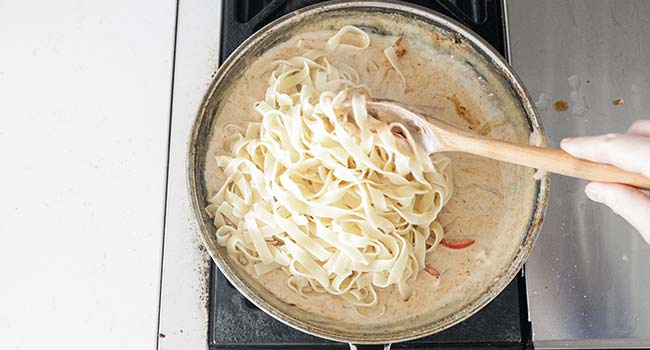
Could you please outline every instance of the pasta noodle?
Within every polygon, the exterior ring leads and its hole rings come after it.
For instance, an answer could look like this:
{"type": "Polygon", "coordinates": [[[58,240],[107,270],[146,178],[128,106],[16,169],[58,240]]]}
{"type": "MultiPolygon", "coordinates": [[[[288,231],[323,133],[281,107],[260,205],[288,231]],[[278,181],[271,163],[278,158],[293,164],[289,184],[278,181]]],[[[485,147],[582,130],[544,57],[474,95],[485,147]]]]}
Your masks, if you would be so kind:
{"type": "MultiPolygon", "coordinates": [[[[397,287],[402,298],[406,300],[414,293],[408,282],[424,269],[426,254],[433,251],[443,238],[443,228],[435,219],[451,196],[452,180],[449,160],[441,155],[430,156],[417,144],[407,128],[400,123],[384,123],[368,115],[365,105],[365,96],[372,96],[370,89],[359,81],[359,74],[347,65],[328,62],[328,55],[337,50],[363,51],[369,46],[370,38],[363,30],[347,25],[329,39],[323,48],[307,51],[303,55],[276,62],[277,66],[270,75],[265,98],[253,105],[260,119],[242,126],[225,125],[230,136],[224,142],[224,153],[216,157],[217,166],[223,171],[224,183],[210,199],[206,210],[215,220],[217,242],[241,263],[253,265],[256,274],[261,275],[277,269],[285,270],[289,288],[302,296],[314,292],[336,295],[355,307],[371,307],[378,304],[377,288],[397,287]]],[[[394,53],[386,58],[405,81],[394,53]]]]}
{"type": "Polygon", "coordinates": [[[398,58],[394,47],[398,41],[396,39],[395,43],[384,50],[384,54],[386,58],[396,72],[399,76],[403,85],[403,89],[406,90],[406,79],[404,75],[398,65],[398,58]]]}

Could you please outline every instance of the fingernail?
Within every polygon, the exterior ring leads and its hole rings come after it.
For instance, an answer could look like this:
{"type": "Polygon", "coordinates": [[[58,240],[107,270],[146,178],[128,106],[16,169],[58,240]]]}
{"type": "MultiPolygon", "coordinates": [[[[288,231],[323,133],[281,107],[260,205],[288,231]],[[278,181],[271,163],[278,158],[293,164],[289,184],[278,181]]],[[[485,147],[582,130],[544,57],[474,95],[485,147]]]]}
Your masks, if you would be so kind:
{"type": "Polygon", "coordinates": [[[570,137],[568,137],[563,139],[562,139],[560,143],[561,148],[566,149],[566,146],[574,139],[570,137]]]}
{"type": "Polygon", "coordinates": [[[588,184],[585,188],[585,193],[588,198],[592,200],[597,202],[601,202],[601,199],[600,192],[593,188],[594,187],[590,184],[588,184]]]}

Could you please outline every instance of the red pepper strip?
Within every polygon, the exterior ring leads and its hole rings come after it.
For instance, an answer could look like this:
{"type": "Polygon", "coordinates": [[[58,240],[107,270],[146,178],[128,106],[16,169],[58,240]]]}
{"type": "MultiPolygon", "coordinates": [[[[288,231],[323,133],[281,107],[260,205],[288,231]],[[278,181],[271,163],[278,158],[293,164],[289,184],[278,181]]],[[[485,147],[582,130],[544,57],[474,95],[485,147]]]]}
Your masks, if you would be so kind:
{"type": "Polygon", "coordinates": [[[475,240],[452,241],[445,240],[443,239],[440,243],[441,245],[451,249],[461,249],[466,248],[474,244],[475,240]]]}
{"type": "Polygon", "coordinates": [[[440,272],[434,268],[427,264],[424,269],[424,271],[428,273],[434,277],[438,277],[440,276],[440,272]]]}

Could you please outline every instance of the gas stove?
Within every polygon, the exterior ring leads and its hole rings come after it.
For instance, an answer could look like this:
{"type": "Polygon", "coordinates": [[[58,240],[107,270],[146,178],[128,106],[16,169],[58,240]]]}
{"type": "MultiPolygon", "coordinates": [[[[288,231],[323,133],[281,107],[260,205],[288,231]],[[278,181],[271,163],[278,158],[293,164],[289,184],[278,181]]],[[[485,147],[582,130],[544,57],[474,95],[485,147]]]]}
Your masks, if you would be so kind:
{"type": "MultiPolygon", "coordinates": [[[[279,322],[258,309],[230,285],[214,264],[212,264],[209,306],[209,326],[208,341],[211,349],[248,349],[253,348],[276,349],[316,349],[349,348],[348,344],[337,343],[302,333],[279,322]]],[[[402,344],[394,344],[393,348],[425,349],[458,348],[468,349],[496,347],[502,349],[523,349],[529,338],[524,295],[524,280],[519,276],[489,305],[471,318],[441,333],[402,344]]],[[[305,0],[297,1],[258,1],[226,0],[223,5],[222,40],[220,50],[222,62],[242,42],[260,28],[271,21],[290,12],[322,1],[305,0]]],[[[503,7],[500,1],[482,0],[460,1],[439,0],[435,1],[410,1],[460,21],[483,37],[505,56],[507,43],[504,27],[503,7]]]]}

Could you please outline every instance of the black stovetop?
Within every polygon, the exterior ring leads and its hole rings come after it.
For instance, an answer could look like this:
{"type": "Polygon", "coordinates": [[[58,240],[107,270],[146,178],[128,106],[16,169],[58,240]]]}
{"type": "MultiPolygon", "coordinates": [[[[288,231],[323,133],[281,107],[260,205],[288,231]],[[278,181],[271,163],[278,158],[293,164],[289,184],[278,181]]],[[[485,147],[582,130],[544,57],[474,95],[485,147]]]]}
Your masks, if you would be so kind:
{"type": "MultiPolygon", "coordinates": [[[[338,343],[311,336],[291,328],[265,314],[239,293],[225,278],[213,263],[211,276],[208,343],[211,349],[349,349],[348,344],[338,343]]],[[[525,282],[523,276],[518,276],[499,296],[482,310],[467,320],[443,332],[406,343],[393,344],[392,349],[482,349],[487,348],[510,349],[524,349],[530,346],[530,327],[527,321],[527,305],[525,299],[525,282]]],[[[245,39],[269,22],[294,10],[324,1],[306,0],[223,0],[223,15],[221,53],[222,61],[245,39]]],[[[458,20],[483,37],[505,56],[506,39],[503,20],[504,14],[501,0],[415,0],[410,2],[426,7],[458,20]]]]}

